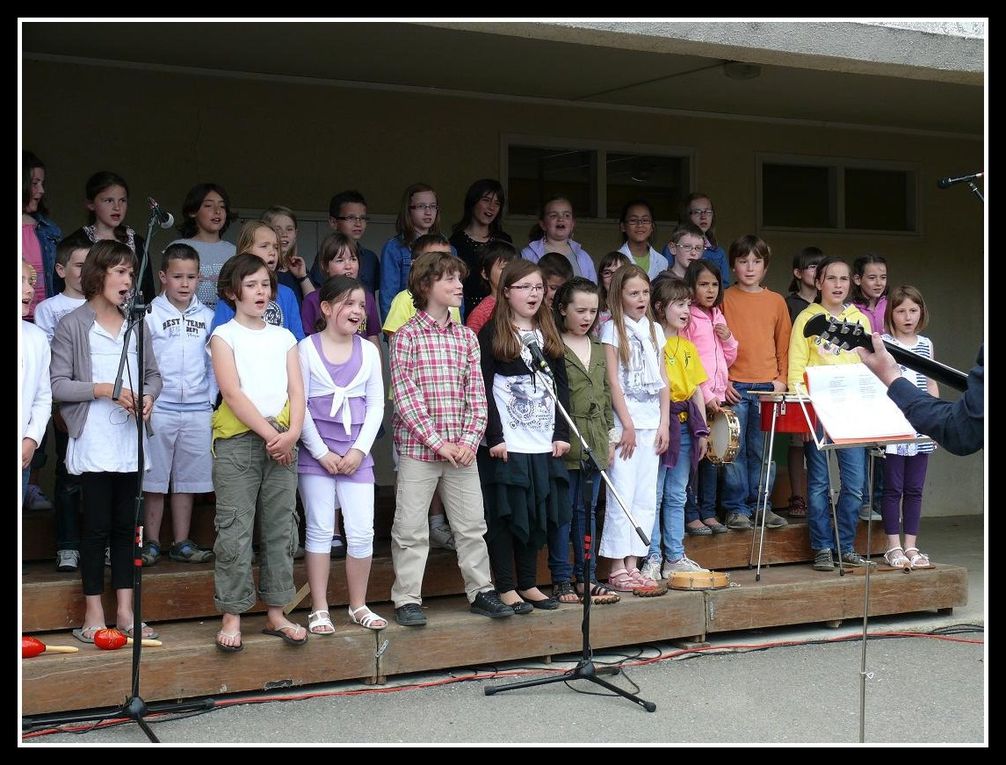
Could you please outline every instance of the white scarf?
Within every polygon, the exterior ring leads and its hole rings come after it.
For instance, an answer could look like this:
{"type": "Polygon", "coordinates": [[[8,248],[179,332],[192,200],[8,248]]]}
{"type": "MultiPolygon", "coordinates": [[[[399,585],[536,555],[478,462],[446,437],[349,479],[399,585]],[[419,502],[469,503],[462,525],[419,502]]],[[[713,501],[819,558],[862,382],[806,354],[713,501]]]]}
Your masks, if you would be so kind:
{"type": "Polygon", "coordinates": [[[642,348],[642,357],[643,367],[635,381],[644,390],[649,394],[655,394],[666,386],[661,376],[658,355],[650,331],[651,321],[644,315],[638,322],[623,314],[624,325],[628,335],[636,337],[642,348]]]}

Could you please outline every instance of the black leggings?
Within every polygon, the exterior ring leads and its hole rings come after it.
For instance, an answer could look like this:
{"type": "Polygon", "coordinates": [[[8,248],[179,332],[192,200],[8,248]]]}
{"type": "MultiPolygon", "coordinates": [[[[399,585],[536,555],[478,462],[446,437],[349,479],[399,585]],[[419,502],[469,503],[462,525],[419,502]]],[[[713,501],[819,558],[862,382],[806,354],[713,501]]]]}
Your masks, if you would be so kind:
{"type": "Polygon", "coordinates": [[[487,545],[497,590],[503,592],[516,589],[527,590],[536,586],[537,562],[538,550],[521,542],[507,529],[501,529],[490,538],[487,537],[487,545]],[[516,561],[516,587],[514,579],[514,562],[516,561]]]}
{"type": "Polygon", "coordinates": [[[137,472],[125,473],[84,473],[80,475],[83,512],[83,519],[80,550],[80,567],[84,596],[101,595],[104,590],[104,551],[107,539],[111,553],[111,581],[114,590],[131,589],[133,579],[132,564],[134,521],[133,511],[137,485],[137,472]]]}

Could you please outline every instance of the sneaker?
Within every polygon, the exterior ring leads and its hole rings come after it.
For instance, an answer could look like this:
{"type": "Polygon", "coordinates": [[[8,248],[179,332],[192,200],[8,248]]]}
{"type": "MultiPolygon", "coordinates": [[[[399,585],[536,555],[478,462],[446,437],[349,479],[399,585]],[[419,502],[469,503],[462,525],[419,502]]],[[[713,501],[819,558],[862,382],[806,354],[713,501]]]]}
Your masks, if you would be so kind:
{"type": "Polygon", "coordinates": [[[408,603],[400,607],[395,608],[395,619],[400,625],[409,627],[420,626],[425,626],[427,623],[427,618],[423,613],[420,604],[408,603]]]}
{"type": "Polygon", "coordinates": [[[29,510],[49,510],[53,509],[52,502],[47,498],[39,487],[33,484],[28,486],[24,504],[29,510]]]}
{"type": "Polygon", "coordinates": [[[68,572],[73,572],[78,570],[79,566],[79,551],[70,549],[57,551],[57,571],[68,572]]]}
{"type": "Polygon", "coordinates": [[[140,550],[140,554],[143,566],[147,567],[155,565],[159,559],[161,554],[160,541],[147,539],[142,546],[140,550]]]}
{"type": "Polygon", "coordinates": [[[752,528],[751,518],[740,513],[734,512],[728,514],[726,518],[726,526],[731,529],[738,530],[751,530],[752,528]]]}
{"type": "Polygon", "coordinates": [[[644,577],[656,581],[662,579],[661,572],[661,559],[658,557],[652,557],[647,559],[640,569],[640,574],[644,577]]]}
{"type": "Polygon", "coordinates": [[[873,521],[874,522],[880,522],[884,519],[878,512],[874,511],[871,513],[870,505],[866,505],[860,508],[858,516],[859,520],[863,522],[873,521]]]}
{"type": "Polygon", "coordinates": [[[702,567],[697,563],[685,556],[680,559],[673,562],[669,561],[663,566],[662,573],[663,578],[669,578],[673,573],[680,572],[698,573],[710,571],[702,567]]]}
{"type": "Polygon", "coordinates": [[[514,616],[514,610],[500,599],[499,593],[494,589],[479,592],[470,606],[470,612],[493,618],[500,618],[514,616]]]}
{"type": "Polygon", "coordinates": [[[844,566],[854,567],[871,566],[877,565],[874,562],[870,561],[853,550],[841,554],[841,560],[844,566]]]}
{"type": "Polygon", "coordinates": [[[202,563],[211,561],[215,558],[213,551],[198,547],[195,543],[187,539],[170,546],[169,555],[170,559],[181,562],[194,563],[202,563]]]}
{"type": "MultiPolygon", "coordinates": [[[[770,508],[766,513],[766,528],[774,529],[784,527],[788,525],[788,521],[775,513],[770,508]]],[[[761,521],[761,514],[759,513],[756,518],[755,525],[759,525],[761,521]]]]}
{"type": "Polygon", "coordinates": [[[456,550],[455,540],[450,527],[446,525],[430,527],[429,536],[430,546],[443,549],[456,550]]]}
{"type": "Polygon", "coordinates": [[[110,548],[106,545],[104,556],[104,565],[107,567],[111,567],[111,563],[110,548]]]}
{"type": "Polygon", "coordinates": [[[333,538],[331,550],[331,559],[338,560],[342,560],[346,558],[347,552],[347,548],[345,541],[341,535],[335,535],[333,538]]]}
{"type": "Polygon", "coordinates": [[[816,551],[812,569],[823,571],[830,571],[834,570],[834,563],[831,549],[824,549],[816,551]]]}

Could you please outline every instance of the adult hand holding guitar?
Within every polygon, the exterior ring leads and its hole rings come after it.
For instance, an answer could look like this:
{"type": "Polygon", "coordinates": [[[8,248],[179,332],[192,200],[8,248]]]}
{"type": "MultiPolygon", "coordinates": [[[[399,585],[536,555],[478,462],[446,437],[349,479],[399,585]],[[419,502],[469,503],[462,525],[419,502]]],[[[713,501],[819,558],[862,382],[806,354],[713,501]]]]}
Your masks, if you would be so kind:
{"type": "Polygon", "coordinates": [[[916,430],[927,434],[950,452],[960,456],[970,454],[984,447],[984,346],[979,351],[976,365],[967,376],[957,370],[883,341],[879,333],[868,336],[858,324],[851,324],[819,315],[808,322],[804,330],[805,337],[819,336],[823,342],[845,350],[855,349],[865,365],[888,387],[888,395],[899,407],[916,430]],[[958,401],[952,402],[930,396],[902,378],[899,363],[964,393],[958,401]]]}

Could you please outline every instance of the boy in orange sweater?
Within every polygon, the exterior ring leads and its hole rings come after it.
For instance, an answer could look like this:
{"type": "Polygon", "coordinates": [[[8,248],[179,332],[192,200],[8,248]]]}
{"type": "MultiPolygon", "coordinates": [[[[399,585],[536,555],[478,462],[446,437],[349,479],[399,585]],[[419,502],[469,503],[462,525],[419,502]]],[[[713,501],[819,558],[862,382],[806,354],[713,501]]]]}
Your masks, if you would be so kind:
{"type": "MultiPolygon", "coordinates": [[[[751,529],[754,510],[757,505],[763,446],[758,392],[783,392],[787,389],[788,351],[792,325],[784,297],[761,286],[768,269],[771,253],[767,243],[753,235],[746,235],[734,241],[729,248],[729,261],[737,282],[725,291],[722,308],[727,322],[738,342],[737,358],[729,369],[730,382],[724,395],[738,417],[740,428],[740,448],[734,462],[725,465],[724,484],[721,501],[726,514],[725,525],[734,530],[751,529]]],[[[786,526],[788,522],[768,509],[765,526],[772,529],[786,526]]],[[[774,471],[769,470],[769,495],[774,481],[774,471]]]]}

